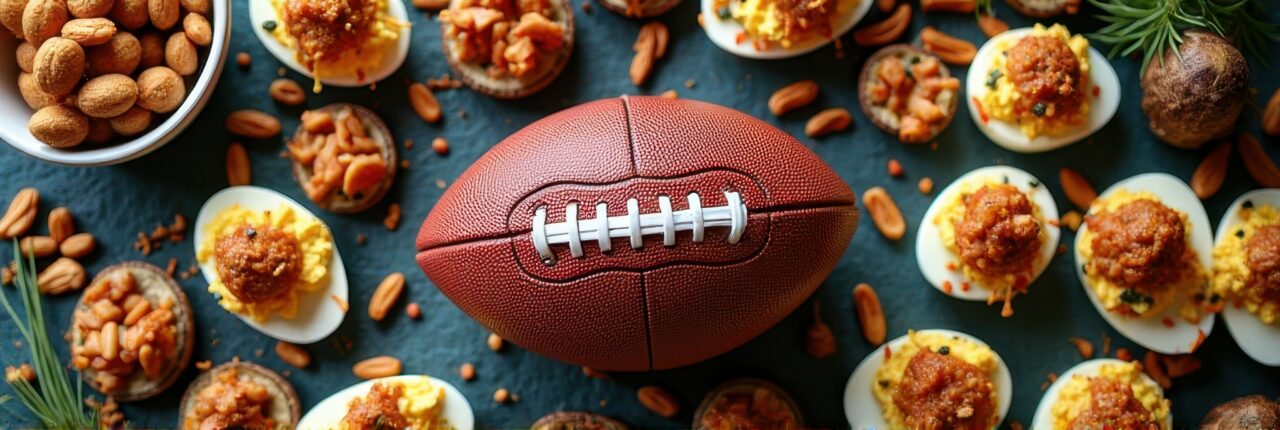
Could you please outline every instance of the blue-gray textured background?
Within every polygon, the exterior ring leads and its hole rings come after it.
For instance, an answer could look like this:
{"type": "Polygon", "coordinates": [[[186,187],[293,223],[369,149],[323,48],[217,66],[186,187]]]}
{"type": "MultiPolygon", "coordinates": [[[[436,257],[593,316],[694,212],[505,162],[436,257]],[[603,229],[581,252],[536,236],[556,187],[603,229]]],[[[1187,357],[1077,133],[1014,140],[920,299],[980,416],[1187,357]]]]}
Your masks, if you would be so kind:
{"type": "MultiPolygon", "coordinates": [[[[44,213],[56,206],[70,207],[80,229],[95,233],[101,244],[86,264],[92,272],[122,260],[142,259],[163,267],[171,256],[189,266],[194,258],[190,239],[144,257],[130,247],[136,235],[182,212],[191,220],[207,196],[226,186],[223,161],[227,145],[236,140],[223,129],[227,112],[248,107],[280,115],[288,133],[302,110],[341,100],[363,104],[382,115],[398,139],[412,138],[418,145],[400,155],[413,162],[384,202],[363,214],[346,216],[315,211],[328,223],[345,258],[351,282],[352,311],[334,337],[353,339],[354,349],[340,354],[328,339],[307,348],[315,357],[310,369],[290,372],[305,409],[358,380],[349,371],[354,362],[373,355],[392,354],[404,360],[406,372],[431,374],[453,382],[470,398],[481,428],[526,426],[542,415],[555,410],[586,410],[611,415],[637,427],[688,427],[693,410],[709,388],[733,377],[750,376],[774,380],[792,393],[813,427],[847,427],[841,404],[844,385],[855,366],[873,348],[862,340],[852,308],[851,288],[860,281],[874,285],[882,297],[892,339],[912,328],[951,328],[978,335],[1004,356],[1014,374],[1015,396],[1009,418],[1029,423],[1048,373],[1061,372],[1080,360],[1067,338],[1074,335],[1097,340],[1105,333],[1140,355],[1141,350],[1109,328],[1088,301],[1074,274],[1071,255],[1059,256],[1026,296],[1016,300],[1016,316],[1002,320],[996,307],[946,298],[929,287],[917,270],[913,252],[914,232],[931,198],[916,192],[916,180],[930,175],[939,189],[971,168],[1007,163],[1030,171],[1050,186],[1064,211],[1070,206],[1058,187],[1057,168],[1067,166],[1081,170],[1098,189],[1140,172],[1165,171],[1187,180],[1205,152],[1174,149],[1155,141],[1139,108],[1138,63],[1130,57],[1112,61],[1125,87],[1119,114],[1089,141],[1044,155],[1008,153],[983,138],[962,106],[934,152],[926,146],[904,146],[872,126],[857,107],[854,79],[870,50],[856,47],[847,34],[843,59],[830,46],[791,60],[759,61],[737,58],[713,46],[696,24],[697,1],[687,0],[661,19],[672,29],[669,55],[658,62],[649,84],[637,89],[627,78],[632,43],[642,21],[627,20],[594,4],[586,14],[575,0],[577,47],[562,77],[538,95],[519,101],[499,101],[464,89],[436,93],[447,114],[440,124],[425,124],[408,107],[405,85],[449,72],[441,53],[438,25],[433,16],[410,9],[414,26],[411,54],[402,69],[373,89],[328,88],[299,108],[280,107],[265,95],[280,66],[253,36],[244,0],[234,0],[233,40],[221,83],[200,118],[180,137],[155,153],[125,165],[100,168],[70,168],[37,162],[7,147],[0,148],[0,196],[6,199],[23,186],[35,186],[43,193],[39,231],[44,231],[44,213]],[[486,330],[458,310],[427,281],[412,259],[416,228],[443,192],[435,181],[451,182],[500,139],[543,116],[581,102],[624,94],[654,94],[676,88],[682,97],[711,101],[745,111],[793,134],[827,161],[857,192],[882,184],[896,197],[911,227],[906,238],[895,243],[883,239],[865,217],[843,260],[815,295],[840,342],[837,355],[820,361],[804,354],[801,340],[811,317],[807,306],[755,340],[723,356],[686,368],[598,380],[584,377],[578,368],[511,347],[496,355],[485,347],[486,330]],[[381,323],[371,322],[363,311],[376,284],[390,271],[401,271],[408,277],[407,299],[422,303],[425,317],[415,322],[398,311],[381,323]],[[821,95],[814,104],[779,118],[768,113],[765,102],[775,88],[806,77],[821,83],[821,95]],[[815,112],[836,105],[856,112],[853,129],[818,140],[803,137],[803,123],[815,112]],[[679,416],[668,421],[648,412],[635,401],[635,388],[652,383],[671,389],[683,407],[679,416]],[[381,222],[390,201],[403,205],[403,221],[397,232],[386,231],[381,222]],[[497,387],[506,387],[521,398],[515,404],[499,405],[490,400],[497,387]],[[472,382],[462,382],[455,371],[463,362],[474,362],[480,375],[472,382]],[[436,136],[447,137],[452,151],[444,158],[431,152],[429,142],[436,136]],[[884,167],[889,158],[901,160],[907,177],[891,180],[884,167]],[[235,53],[250,52],[254,64],[246,69],[235,66],[235,53]],[[367,245],[356,245],[357,234],[368,234],[367,245]]],[[[1280,370],[1259,365],[1240,352],[1220,321],[1200,352],[1204,368],[1177,382],[1170,392],[1177,428],[1193,427],[1212,405],[1248,393],[1280,395],[1280,370]]],[[[194,359],[224,362],[236,356],[282,371],[290,368],[271,352],[275,342],[218,308],[198,276],[181,282],[197,310],[198,342],[194,359]]],[[[253,163],[253,182],[306,201],[280,156],[281,140],[245,141],[253,163]]],[[[124,407],[131,422],[142,427],[174,427],[177,398],[196,373],[193,368],[163,396],[124,407]]],[[[922,13],[917,9],[908,38],[928,24],[979,44],[984,39],[970,14],[922,13]]],[[[1225,188],[1205,203],[1214,224],[1236,195],[1256,187],[1234,154],[1225,188]]],[[[1274,68],[1253,64],[1254,105],[1263,105],[1279,83],[1280,48],[1273,43],[1267,55],[1274,68]]],[[[6,320],[0,326],[0,363],[27,361],[27,348],[13,349],[18,333],[6,320]]],[[[0,408],[0,428],[35,424],[16,401],[0,408]]],[[[74,295],[47,299],[59,334],[67,326],[74,295]]],[[[1081,33],[1098,28],[1091,6],[1062,21],[1081,33]]],[[[1016,28],[1034,22],[998,3],[998,15],[1016,28]]],[[[1258,108],[1248,108],[1243,125],[1258,134],[1258,108]]],[[[287,74],[305,85],[310,81],[291,71],[287,74]]],[[[1274,138],[1264,144],[1278,157],[1274,138]]],[[[1280,22],[1272,1],[1270,21],[1280,22]]],[[[884,16],[873,9],[868,23],[884,16]]]]}

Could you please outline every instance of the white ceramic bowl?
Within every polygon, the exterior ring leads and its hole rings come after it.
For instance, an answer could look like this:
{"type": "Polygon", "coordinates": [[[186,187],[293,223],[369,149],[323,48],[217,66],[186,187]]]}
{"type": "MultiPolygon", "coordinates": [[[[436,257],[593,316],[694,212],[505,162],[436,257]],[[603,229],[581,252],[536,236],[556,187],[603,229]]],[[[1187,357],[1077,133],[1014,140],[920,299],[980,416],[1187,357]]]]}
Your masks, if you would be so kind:
{"type": "Polygon", "coordinates": [[[212,4],[211,23],[214,37],[209,47],[202,49],[204,56],[198,73],[187,78],[187,97],[174,112],[156,116],[161,120],[145,133],[126,141],[118,138],[103,146],[85,144],[80,148],[56,149],[37,140],[28,132],[28,121],[33,112],[18,93],[17,82],[20,71],[13,54],[19,42],[8,36],[0,37],[0,85],[4,90],[0,98],[0,138],[14,148],[35,158],[58,164],[82,166],[96,166],[122,163],[140,157],[157,149],[177,136],[194,120],[210,98],[226,59],[230,36],[230,0],[214,0],[212,4]]]}

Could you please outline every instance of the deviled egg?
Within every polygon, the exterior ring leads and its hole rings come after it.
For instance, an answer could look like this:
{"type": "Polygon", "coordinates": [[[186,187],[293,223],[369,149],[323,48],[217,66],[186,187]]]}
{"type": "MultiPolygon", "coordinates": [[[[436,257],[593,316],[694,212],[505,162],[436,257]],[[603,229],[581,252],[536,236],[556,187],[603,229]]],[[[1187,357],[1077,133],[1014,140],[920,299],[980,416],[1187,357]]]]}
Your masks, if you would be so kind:
{"type": "Polygon", "coordinates": [[[327,226],[317,217],[295,201],[273,190],[251,186],[236,186],[215,193],[202,207],[197,217],[194,244],[201,271],[209,284],[208,291],[219,298],[219,305],[255,329],[276,339],[299,344],[315,343],[338,329],[346,313],[344,306],[348,298],[348,283],[343,263],[327,226]]]}
{"type": "Polygon", "coordinates": [[[351,429],[384,428],[372,426],[376,423],[384,425],[388,428],[419,430],[451,429],[456,430],[471,430],[474,426],[474,416],[470,405],[465,397],[456,387],[440,379],[423,375],[402,375],[369,380],[349,387],[330,396],[313,407],[299,422],[298,429],[351,429]]]}
{"type": "Polygon", "coordinates": [[[700,24],[711,41],[720,48],[739,56],[756,59],[778,59],[794,57],[813,51],[842,36],[856,25],[867,13],[873,0],[746,0],[742,1],[720,0],[701,0],[700,24]]]}
{"type": "Polygon", "coordinates": [[[1228,330],[1244,352],[1256,361],[1269,366],[1280,366],[1280,270],[1280,215],[1280,189],[1262,189],[1246,193],[1233,202],[1221,219],[1218,226],[1213,254],[1213,280],[1209,303],[1221,309],[1228,330]]]}
{"type": "Polygon", "coordinates": [[[1214,314],[1205,310],[1212,264],[1212,240],[1208,219],[1199,200],[1191,189],[1179,179],[1163,173],[1149,173],[1123,180],[1102,193],[1092,204],[1076,236],[1075,250],[1076,270],[1087,295],[1107,322],[1123,335],[1146,348],[1164,354],[1192,353],[1209,334],[1213,326],[1214,314]]]}
{"type": "Polygon", "coordinates": [[[971,116],[980,130],[998,145],[1015,152],[1030,153],[1048,151],[1082,140],[1104,126],[1115,115],[1120,99],[1120,83],[1117,75],[1104,56],[1089,46],[1089,41],[1079,34],[1073,35],[1064,26],[1057,24],[1047,28],[1038,24],[1034,27],[1010,30],[989,39],[978,51],[967,74],[966,91],[971,116]]]}
{"type": "Polygon", "coordinates": [[[342,4],[344,8],[330,9],[331,3],[316,0],[249,0],[249,13],[254,33],[271,54],[288,67],[315,80],[314,91],[319,91],[322,83],[342,87],[355,87],[371,85],[387,77],[402,65],[407,55],[411,38],[409,20],[404,2],[387,0],[357,0],[342,4]]]}
{"type": "Polygon", "coordinates": [[[1004,301],[1002,316],[1012,316],[1011,298],[1027,291],[1027,287],[1044,271],[1056,252],[1060,236],[1057,207],[1050,192],[1035,176],[1018,168],[1007,166],[989,166],[966,173],[944,189],[927,210],[917,235],[916,256],[921,272],[929,283],[944,294],[965,300],[994,302],[1004,301]]]}
{"type": "Polygon", "coordinates": [[[1161,387],[1143,372],[1139,363],[1106,358],[1101,358],[1083,362],[1073,367],[1056,379],[1046,391],[1036,411],[1030,428],[1038,430],[1063,430],[1079,428],[1140,428],[1147,429],[1154,425],[1161,430],[1170,429],[1172,425],[1171,402],[1165,398],[1161,387]]]}
{"type": "Polygon", "coordinates": [[[916,425],[932,419],[945,421],[948,428],[996,428],[1007,414],[1013,397],[1012,381],[1008,367],[994,350],[978,339],[963,333],[947,330],[913,331],[876,349],[859,364],[847,383],[843,401],[846,416],[853,430],[880,429],[897,430],[920,427],[916,425]],[[960,395],[964,399],[950,404],[953,408],[940,407],[943,403],[930,401],[938,398],[945,395],[960,395]],[[947,375],[931,378],[925,374],[939,372],[947,375]]]}

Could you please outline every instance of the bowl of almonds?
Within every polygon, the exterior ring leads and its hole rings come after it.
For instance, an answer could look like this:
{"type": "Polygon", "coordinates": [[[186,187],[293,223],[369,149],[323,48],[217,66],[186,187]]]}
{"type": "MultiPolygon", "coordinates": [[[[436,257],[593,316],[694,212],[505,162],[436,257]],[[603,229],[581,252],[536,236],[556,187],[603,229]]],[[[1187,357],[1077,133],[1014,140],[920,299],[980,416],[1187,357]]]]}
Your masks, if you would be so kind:
{"type": "Polygon", "coordinates": [[[0,96],[0,140],[35,158],[66,165],[105,165],[121,163],[145,155],[173,139],[194,120],[212,93],[226,56],[230,35],[229,0],[0,0],[0,52],[13,52],[13,56],[0,54],[0,86],[12,86],[0,96]]]}

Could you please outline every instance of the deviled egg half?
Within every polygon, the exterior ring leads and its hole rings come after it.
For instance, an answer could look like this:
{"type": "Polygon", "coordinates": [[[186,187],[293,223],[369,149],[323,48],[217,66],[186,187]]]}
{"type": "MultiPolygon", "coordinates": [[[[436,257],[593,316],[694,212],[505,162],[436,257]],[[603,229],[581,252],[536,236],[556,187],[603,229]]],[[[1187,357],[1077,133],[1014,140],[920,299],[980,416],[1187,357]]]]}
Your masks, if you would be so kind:
{"type": "Polygon", "coordinates": [[[328,397],[312,408],[299,422],[298,429],[341,429],[391,428],[417,430],[435,430],[439,429],[470,430],[474,428],[474,416],[470,405],[465,397],[456,387],[440,379],[423,375],[403,375],[373,379],[351,386],[328,397]],[[375,427],[377,423],[386,427],[375,427]]]}
{"type": "Polygon", "coordinates": [[[1073,367],[1056,379],[1046,391],[1036,411],[1030,428],[1038,430],[1063,430],[1081,428],[1136,428],[1149,429],[1152,425],[1161,430],[1172,428],[1171,402],[1165,398],[1162,388],[1143,372],[1139,363],[1106,358],[1101,358],[1083,362],[1073,367]]]}
{"type": "Polygon", "coordinates": [[[251,186],[237,186],[225,189],[213,195],[202,207],[197,217],[194,244],[201,271],[209,284],[208,291],[219,299],[219,305],[255,329],[271,337],[291,343],[306,344],[317,342],[335,331],[344,319],[348,297],[348,283],[343,263],[328,227],[317,217],[295,201],[273,190],[251,186]]]}
{"type": "Polygon", "coordinates": [[[980,130],[998,145],[1015,152],[1032,153],[1052,150],[1081,140],[1100,129],[1114,116],[1120,102],[1120,84],[1117,74],[1102,54],[1090,47],[1087,39],[1080,35],[1072,35],[1064,26],[1057,24],[1047,28],[1038,24],[1034,27],[1009,30],[989,39],[978,51],[967,74],[966,91],[971,116],[980,130]]]}
{"type": "Polygon", "coordinates": [[[780,59],[798,56],[815,50],[842,36],[855,26],[868,12],[873,0],[702,0],[699,22],[710,40],[721,49],[742,57],[757,59],[780,59]]]}
{"type": "Polygon", "coordinates": [[[1043,272],[1056,252],[1060,235],[1057,208],[1051,194],[1041,181],[1026,171],[1011,166],[989,166],[972,171],[960,177],[942,191],[927,210],[917,233],[916,256],[921,272],[929,283],[944,294],[966,300],[994,302],[1004,301],[1002,316],[1012,316],[1011,298],[1027,291],[1028,286],[1043,272]]]}
{"type": "Polygon", "coordinates": [[[1191,189],[1179,179],[1163,173],[1148,173],[1123,180],[1105,191],[1093,202],[1076,236],[1075,251],[1076,270],[1086,293],[1104,319],[1124,336],[1148,349],[1165,354],[1193,353],[1213,329],[1214,315],[1207,307],[1212,263],[1212,240],[1208,219],[1199,200],[1191,189]]]}
{"type": "Polygon", "coordinates": [[[1280,366],[1280,189],[1261,189],[1246,193],[1234,201],[1219,222],[1213,253],[1213,280],[1209,303],[1221,309],[1228,330],[1244,352],[1256,361],[1269,366],[1280,366]]]}
{"type": "Polygon", "coordinates": [[[404,2],[387,0],[364,0],[351,2],[351,8],[331,12],[327,7],[328,3],[317,0],[248,0],[250,19],[255,35],[273,56],[291,69],[315,80],[314,91],[318,92],[323,84],[344,87],[368,86],[384,79],[399,69],[407,56],[411,39],[409,20],[404,2]]]}
{"type": "Polygon", "coordinates": [[[1008,413],[1013,395],[1011,375],[1007,366],[997,353],[979,339],[963,333],[947,330],[934,329],[913,331],[882,346],[871,353],[858,365],[846,386],[843,400],[846,417],[853,429],[902,430],[921,427],[926,422],[943,422],[946,428],[997,428],[1008,413]],[[941,398],[959,396],[962,400],[943,402],[941,398]]]}

